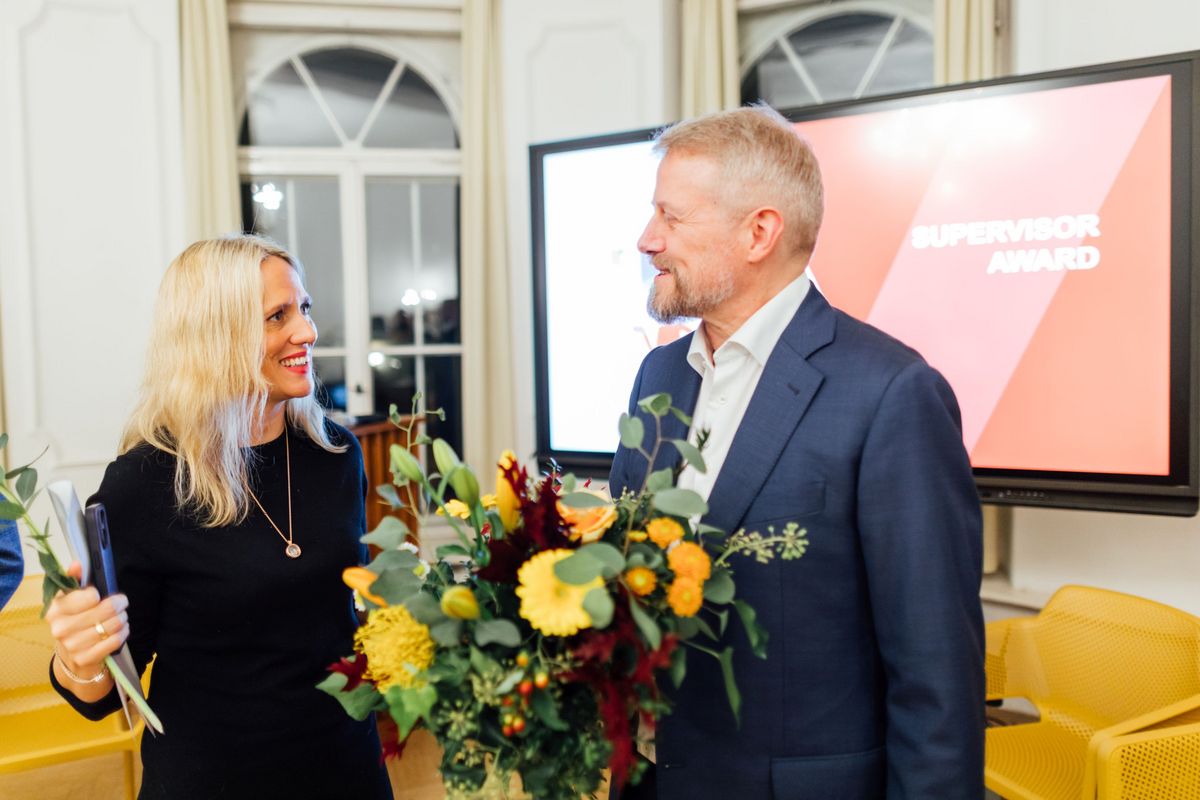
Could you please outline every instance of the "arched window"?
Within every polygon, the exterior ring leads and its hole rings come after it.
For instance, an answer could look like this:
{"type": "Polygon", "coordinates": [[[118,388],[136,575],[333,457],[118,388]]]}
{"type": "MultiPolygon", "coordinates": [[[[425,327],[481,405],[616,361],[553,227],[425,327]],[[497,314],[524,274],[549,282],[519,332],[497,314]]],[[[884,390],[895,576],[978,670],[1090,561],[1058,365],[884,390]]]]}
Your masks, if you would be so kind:
{"type": "Polygon", "coordinates": [[[344,44],[304,49],[248,77],[240,138],[244,227],[279,241],[303,261],[320,337],[313,353],[324,404],[357,417],[386,413],[392,403],[407,412],[413,393],[422,392],[428,408],[445,407],[447,420],[429,419],[429,434],[445,438],[461,452],[461,361],[459,259],[459,179],[461,172],[456,116],[431,78],[398,53],[344,44]]]}
{"type": "Polygon", "coordinates": [[[821,6],[779,11],[755,19],[747,13],[742,20],[750,35],[742,37],[742,103],[763,100],[780,109],[924,88],[934,85],[934,56],[931,20],[932,2],[916,3],[857,2],[851,0],[821,6]],[[929,6],[928,14],[919,13],[923,4],[929,6]]]}

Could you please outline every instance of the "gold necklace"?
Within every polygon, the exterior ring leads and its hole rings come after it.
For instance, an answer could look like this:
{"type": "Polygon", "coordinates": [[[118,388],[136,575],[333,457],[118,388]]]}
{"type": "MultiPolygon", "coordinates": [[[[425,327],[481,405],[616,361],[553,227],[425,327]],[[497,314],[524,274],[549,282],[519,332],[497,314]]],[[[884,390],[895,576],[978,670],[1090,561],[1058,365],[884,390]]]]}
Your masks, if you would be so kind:
{"type": "Polygon", "coordinates": [[[284,553],[290,558],[295,559],[301,556],[301,549],[293,540],[292,511],[292,497],[290,481],[290,445],[288,435],[288,424],[285,418],[285,440],[288,523],[288,533],[285,537],[283,532],[266,511],[252,490],[248,489],[251,497],[266,519],[286,544],[284,553]]]}

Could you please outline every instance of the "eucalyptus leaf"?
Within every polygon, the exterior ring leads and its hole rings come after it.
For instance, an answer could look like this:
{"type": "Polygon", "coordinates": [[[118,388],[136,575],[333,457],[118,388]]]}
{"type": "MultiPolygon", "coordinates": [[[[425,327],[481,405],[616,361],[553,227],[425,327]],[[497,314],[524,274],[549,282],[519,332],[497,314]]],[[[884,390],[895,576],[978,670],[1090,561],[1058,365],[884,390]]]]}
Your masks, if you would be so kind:
{"type": "Polygon", "coordinates": [[[671,398],[669,394],[665,393],[658,393],[638,400],[638,405],[642,410],[658,418],[665,416],[671,408],[671,398]]]}
{"type": "Polygon", "coordinates": [[[670,409],[670,413],[686,426],[692,426],[692,418],[682,410],[672,406],[670,409]]]}
{"type": "Polygon", "coordinates": [[[687,650],[682,647],[678,647],[672,654],[670,668],[670,675],[673,685],[678,689],[682,684],[686,675],[687,650]]]}
{"type": "Polygon", "coordinates": [[[581,547],[576,553],[587,555],[602,564],[601,575],[609,579],[618,575],[626,568],[626,561],[624,555],[617,548],[610,544],[602,542],[596,542],[581,547]]]}
{"type": "Polygon", "coordinates": [[[700,450],[689,442],[683,439],[670,439],[671,443],[674,445],[681,455],[693,469],[700,473],[706,473],[706,465],[700,450]]]}
{"type": "Polygon", "coordinates": [[[398,605],[406,602],[420,592],[423,581],[410,571],[402,570],[388,570],[375,580],[368,589],[373,594],[379,597],[389,605],[398,605]]]}
{"type": "Polygon", "coordinates": [[[620,441],[622,446],[631,449],[636,449],[642,446],[645,433],[643,424],[640,418],[630,416],[623,413],[619,420],[620,441]]]}
{"type": "Polygon", "coordinates": [[[8,437],[7,433],[0,433],[0,450],[3,450],[6,446],[8,442],[8,437]]]}
{"type": "Polygon", "coordinates": [[[647,491],[652,492],[659,492],[663,490],[671,488],[674,482],[674,473],[670,467],[652,472],[647,479],[646,484],[647,491]]]}
{"type": "Polygon", "coordinates": [[[408,526],[400,520],[391,516],[384,516],[374,530],[362,537],[360,541],[367,544],[374,545],[385,551],[398,549],[406,540],[410,532],[408,526]]]}
{"type": "Polygon", "coordinates": [[[608,501],[603,497],[592,492],[584,491],[575,491],[563,495],[558,499],[563,505],[574,508],[591,508],[609,505],[608,501]]]}
{"type": "Polygon", "coordinates": [[[740,692],[736,684],[733,665],[733,658],[734,652],[732,647],[726,647],[720,654],[718,658],[720,663],[725,686],[731,710],[735,719],[735,723],[740,729],[740,719],[741,697],[740,692]]]}
{"type": "Polygon", "coordinates": [[[506,694],[516,688],[520,681],[524,679],[526,674],[523,669],[517,669],[506,676],[503,681],[496,686],[495,693],[501,695],[506,694]]]}
{"type": "Polygon", "coordinates": [[[767,656],[767,646],[769,638],[769,633],[757,620],[756,610],[748,603],[742,600],[734,600],[733,605],[745,629],[752,651],[756,657],[764,660],[767,656]]]}
{"type": "Polygon", "coordinates": [[[572,473],[568,473],[561,477],[561,489],[562,493],[567,494],[571,493],[575,491],[578,483],[577,477],[572,473]]]}
{"type": "Polygon", "coordinates": [[[644,566],[650,569],[656,569],[661,566],[664,560],[663,552],[661,548],[643,543],[635,543],[629,548],[628,566],[644,566]]]}
{"type": "Polygon", "coordinates": [[[397,734],[400,741],[404,740],[419,721],[428,715],[437,699],[436,689],[429,684],[418,687],[406,687],[393,686],[388,689],[385,696],[388,709],[398,728],[397,734]]]}
{"type": "Polygon", "coordinates": [[[531,705],[535,714],[545,725],[553,730],[563,732],[569,730],[569,726],[560,716],[554,699],[550,692],[544,691],[537,691],[531,699],[531,705]]]}
{"type": "Polygon", "coordinates": [[[430,635],[438,644],[444,647],[453,647],[459,644],[462,625],[462,620],[448,618],[440,622],[436,623],[430,627],[430,635]]]}
{"type": "Polygon", "coordinates": [[[432,626],[447,618],[442,610],[437,599],[427,592],[418,592],[404,601],[404,605],[415,620],[420,623],[428,626],[432,626]]]}
{"type": "Polygon", "coordinates": [[[593,627],[597,629],[605,629],[611,622],[614,611],[614,604],[611,596],[606,588],[598,587],[586,592],[582,604],[583,608],[591,618],[593,627]]]}
{"type": "Polygon", "coordinates": [[[347,676],[340,673],[331,673],[315,687],[331,695],[341,704],[348,715],[360,722],[376,711],[386,709],[387,705],[383,698],[370,683],[363,683],[348,691],[343,690],[348,682],[347,676]]]}
{"type": "Polygon", "coordinates": [[[697,626],[697,629],[710,639],[714,641],[718,641],[718,636],[707,622],[698,616],[691,618],[697,626]]]}
{"type": "Polygon", "coordinates": [[[577,550],[575,553],[557,562],[554,566],[554,571],[559,580],[572,585],[584,585],[594,580],[601,575],[603,564],[595,558],[588,554],[577,550]]]}
{"type": "Polygon", "coordinates": [[[678,626],[678,634],[683,639],[689,639],[696,635],[700,631],[700,627],[697,621],[696,617],[684,617],[679,619],[678,626]]]}
{"type": "Polygon", "coordinates": [[[448,544],[437,547],[436,555],[439,560],[450,556],[470,556],[469,551],[461,545],[457,544],[448,544]]]}
{"type": "Polygon", "coordinates": [[[522,641],[519,629],[511,620],[503,619],[493,619],[491,620],[481,620],[475,624],[475,641],[478,646],[483,647],[494,642],[510,648],[518,647],[522,641]]]}
{"type": "Polygon", "coordinates": [[[735,584],[730,573],[727,569],[717,569],[704,584],[703,589],[704,600],[720,604],[729,603],[735,596],[735,584]]]}
{"type": "Polygon", "coordinates": [[[395,486],[388,484],[382,484],[375,487],[375,491],[381,498],[387,502],[392,509],[405,508],[406,504],[400,496],[395,486]]]}
{"type": "Polygon", "coordinates": [[[665,514],[686,518],[707,513],[708,509],[707,504],[698,493],[687,489],[671,488],[660,491],[653,496],[652,503],[655,508],[665,514]]]}
{"type": "Polygon", "coordinates": [[[662,631],[649,615],[642,609],[634,597],[630,596],[630,610],[635,623],[650,646],[652,650],[657,650],[661,643],[662,631]]]}
{"type": "Polygon", "coordinates": [[[420,565],[420,559],[408,549],[400,549],[395,548],[382,550],[369,565],[370,570],[381,575],[390,570],[396,570],[404,572],[413,573],[420,565]]]}
{"type": "Polygon", "coordinates": [[[18,503],[6,500],[0,501],[0,520],[18,520],[24,515],[25,511],[24,506],[18,503]]]}
{"type": "Polygon", "coordinates": [[[20,475],[16,482],[16,490],[22,502],[27,502],[35,491],[37,482],[37,472],[34,468],[29,468],[20,475]]]}

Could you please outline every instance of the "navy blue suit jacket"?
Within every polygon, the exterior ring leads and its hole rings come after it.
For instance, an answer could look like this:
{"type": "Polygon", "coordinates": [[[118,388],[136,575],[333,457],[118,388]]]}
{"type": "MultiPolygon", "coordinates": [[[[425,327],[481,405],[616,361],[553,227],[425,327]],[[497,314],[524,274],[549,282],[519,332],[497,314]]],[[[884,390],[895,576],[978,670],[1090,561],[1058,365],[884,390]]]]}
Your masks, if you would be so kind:
{"type": "Polygon", "coordinates": [[[22,581],[24,574],[24,565],[19,534],[16,523],[11,521],[0,521],[0,608],[4,607],[22,581]]]}
{"type": "MultiPolygon", "coordinates": [[[[734,668],[743,699],[741,728],[735,727],[716,660],[691,650],[686,679],[657,735],[657,796],[671,800],[743,798],[900,798],[950,800],[982,797],[984,714],[983,623],[980,603],[981,529],[979,502],[961,436],[958,406],[949,385],[916,352],[874,328],[832,308],[813,286],[772,353],[710,495],[706,522],[726,530],[762,531],[796,521],[807,530],[808,548],[802,559],[758,564],[752,557],[733,557],[738,595],[752,604],[770,635],[768,660],[755,659],[736,619],[726,634],[737,649],[734,668]]],[[[691,411],[699,389],[699,376],[685,361],[691,337],[652,351],[643,362],[632,393],[629,412],[642,414],[650,438],[655,427],[636,407],[636,400],[660,392],[670,393],[676,406],[691,411]]],[[[614,494],[641,486],[646,466],[643,456],[622,447],[615,456],[610,480],[614,494]]],[[[664,437],[686,437],[686,427],[668,415],[664,437]]],[[[655,468],[678,458],[672,451],[655,468]]]]}

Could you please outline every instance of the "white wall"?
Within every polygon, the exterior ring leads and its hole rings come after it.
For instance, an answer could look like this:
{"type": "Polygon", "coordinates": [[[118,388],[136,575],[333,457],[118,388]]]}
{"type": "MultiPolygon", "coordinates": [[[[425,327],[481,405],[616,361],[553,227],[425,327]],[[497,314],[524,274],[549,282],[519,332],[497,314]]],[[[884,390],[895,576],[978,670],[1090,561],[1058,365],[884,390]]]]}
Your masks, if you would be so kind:
{"type": "MultiPolygon", "coordinates": [[[[1200,518],[1181,519],[1134,515],[1019,509],[1014,512],[1010,577],[1015,588],[1047,593],[1066,583],[1088,584],[1141,595],[1200,614],[1200,518]]],[[[1014,0],[1013,71],[1026,73],[1196,49],[1200,49],[1200,1],[1187,0],[1014,0]]]]}
{"type": "MultiPolygon", "coordinates": [[[[47,449],[38,464],[42,483],[59,478],[73,479],[82,499],[97,488],[104,466],[114,456],[122,424],[131,409],[141,373],[153,297],[163,269],[183,244],[178,23],[175,3],[158,0],[5,0],[0,6],[0,318],[3,347],[4,421],[10,434],[9,465],[23,464],[47,449]]],[[[27,550],[27,570],[41,571],[27,550]]],[[[51,513],[44,506],[36,518],[44,520],[51,513]]]]}

